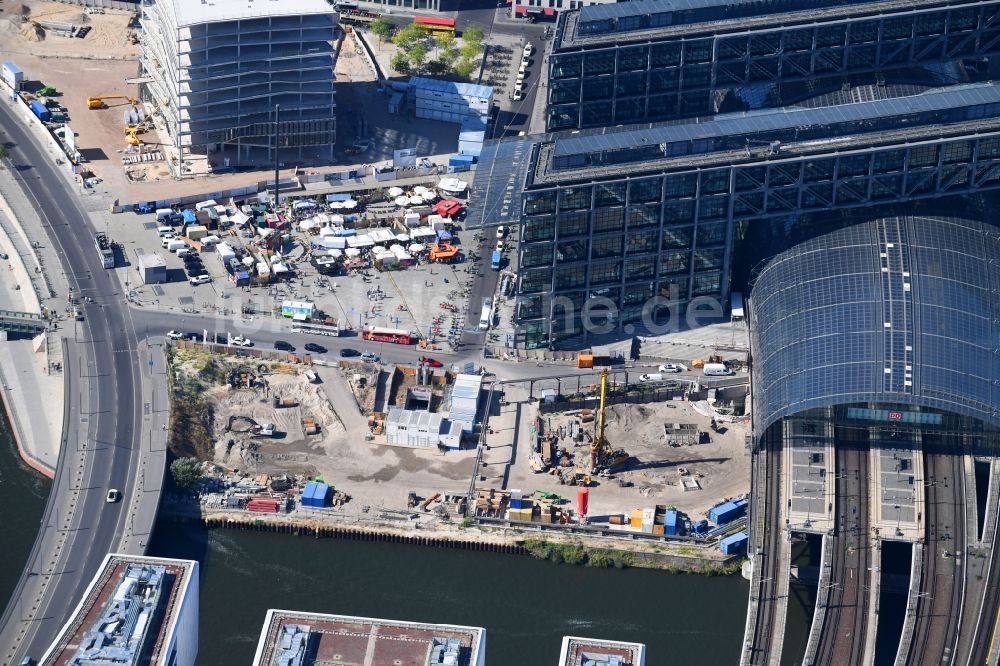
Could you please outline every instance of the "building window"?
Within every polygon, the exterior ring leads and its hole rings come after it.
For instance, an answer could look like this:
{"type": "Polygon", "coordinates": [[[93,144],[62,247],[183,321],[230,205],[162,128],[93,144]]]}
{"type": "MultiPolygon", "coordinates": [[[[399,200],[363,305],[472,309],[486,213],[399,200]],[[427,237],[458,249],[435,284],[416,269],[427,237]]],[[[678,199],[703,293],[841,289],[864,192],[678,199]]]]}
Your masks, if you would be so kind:
{"type": "Polygon", "coordinates": [[[650,65],[651,69],[674,66],[680,65],[681,57],[681,44],[678,42],[668,42],[670,43],[652,44],[650,52],[650,65]]]}
{"type": "Polygon", "coordinates": [[[620,96],[631,95],[637,95],[646,91],[646,76],[645,72],[632,72],[634,73],[620,74],[616,77],[615,84],[615,93],[620,96]]]}
{"type": "Polygon", "coordinates": [[[630,254],[635,254],[653,252],[657,250],[659,235],[658,229],[648,229],[629,233],[627,239],[627,249],[630,254]]]}
{"type": "Polygon", "coordinates": [[[560,190],[559,197],[559,204],[560,210],[586,209],[591,207],[591,191],[589,187],[579,187],[575,188],[565,188],[560,190]]]}
{"type": "Polygon", "coordinates": [[[724,249],[719,248],[717,249],[700,249],[695,251],[694,256],[695,270],[702,271],[700,270],[722,269],[724,258],[724,249]]]}
{"type": "Polygon", "coordinates": [[[551,56],[551,78],[555,79],[572,78],[580,77],[581,71],[581,62],[582,56],[579,54],[567,54],[565,55],[555,55],[551,56]]]}
{"type": "Polygon", "coordinates": [[[660,274],[665,275],[683,273],[688,273],[690,266],[690,253],[686,251],[674,251],[661,254],[660,274]]]}
{"type": "Polygon", "coordinates": [[[685,43],[684,48],[684,60],[685,64],[698,63],[707,63],[711,61],[712,57],[712,40],[698,40],[685,43]]]}
{"type": "Polygon", "coordinates": [[[702,197],[699,201],[699,219],[711,219],[724,218],[728,216],[728,211],[729,197],[725,195],[720,196],[702,197]]]}
{"type": "Polygon", "coordinates": [[[521,267],[526,268],[530,268],[552,264],[552,247],[550,243],[535,243],[526,245],[521,258],[521,267]]]}
{"type": "Polygon", "coordinates": [[[559,214],[558,223],[558,230],[560,238],[580,235],[584,235],[588,233],[588,212],[568,212],[559,214]]]}
{"type": "Polygon", "coordinates": [[[659,226],[660,221],[661,209],[659,204],[642,206],[632,206],[629,210],[628,220],[630,229],[652,226],[659,226]]]}
{"type": "Polygon", "coordinates": [[[618,72],[629,71],[643,70],[647,69],[648,59],[648,50],[644,45],[639,47],[620,48],[618,54],[618,72]]]}
{"type": "Polygon", "coordinates": [[[662,179],[658,178],[647,179],[632,181],[629,185],[629,203],[660,201],[661,197],[662,179]]]}
{"type": "Polygon", "coordinates": [[[627,260],[626,265],[627,265],[626,280],[641,280],[653,278],[655,274],[655,257],[649,256],[643,257],[633,257],[627,260]]]}
{"type": "Polygon", "coordinates": [[[524,219],[524,242],[534,242],[552,240],[554,237],[554,216],[548,214],[547,216],[529,217],[524,219]]]}
{"type": "Polygon", "coordinates": [[[559,242],[556,251],[556,259],[557,263],[581,261],[589,260],[588,253],[589,245],[587,240],[583,239],[577,239],[569,241],[559,242]]]}
{"type": "Polygon", "coordinates": [[[610,75],[606,76],[592,77],[584,79],[582,98],[584,101],[607,100],[613,95],[614,87],[614,77],[610,75]]]}
{"type": "Polygon", "coordinates": [[[586,285],[586,264],[556,266],[554,289],[561,290],[582,287],[586,285]]]}
{"type": "Polygon", "coordinates": [[[555,211],[555,192],[551,190],[549,191],[534,193],[526,193],[524,199],[524,213],[527,215],[533,215],[543,213],[550,213],[555,211]]]}
{"type": "Polygon", "coordinates": [[[593,242],[592,259],[598,259],[616,257],[620,257],[622,253],[623,241],[621,236],[595,238],[593,242]]]}
{"type": "Polygon", "coordinates": [[[721,282],[721,277],[719,273],[711,273],[713,274],[698,275],[694,275],[692,295],[697,296],[714,295],[719,294],[721,282]]]}
{"type": "Polygon", "coordinates": [[[551,288],[552,276],[551,268],[537,268],[539,269],[524,270],[520,272],[521,276],[521,293],[533,293],[547,291],[551,288]]]}
{"type": "Polygon", "coordinates": [[[690,248],[693,240],[693,227],[687,227],[676,228],[668,227],[664,227],[661,245],[663,249],[686,248],[690,248]]]}
{"type": "Polygon", "coordinates": [[[614,50],[604,50],[589,52],[584,54],[584,67],[583,65],[584,76],[591,76],[603,74],[609,74],[614,71],[615,63],[615,54],[614,50]]]}
{"type": "Polygon", "coordinates": [[[569,102],[577,102],[580,98],[580,79],[569,79],[567,80],[561,80],[553,81],[550,87],[549,102],[555,104],[569,102]]]}
{"type": "Polygon", "coordinates": [[[712,223],[700,223],[697,228],[697,243],[699,247],[719,244],[726,242],[727,222],[714,222],[712,223]]]}
{"type": "Polygon", "coordinates": [[[583,105],[581,116],[581,123],[586,126],[608,124],[612,122],[612,105],[611,101],[606,101],[602,102],[591,102],[583,105]]]}
{"type": "Polygon", "coordinates": [[[689,200],[671,201],[664,204],[663,213],[663,218],[667,224],[690,223],[694,218],[695,199],[687,199],[689,200]]]}
{"type": "Polygon", "coordinates": [[[593,213],[593,225],[594,233],[608,232],[613,231],[622,231],[624,228],[624,208],[604,208],[602,209],[595,209],[593,213]]]}
{"type": "Polygon", "coordinates": [[[607,285],[620,282],[621,278],[621,264],[618,260],[614,262],[606,262],[594,264],[592,270],[590,286],[601,285],[607,285]]]}
{"type": "Polygon", "coordinates": [[[657,69],[650,72],[649,77],[649,90],[652,92],[669,91],[673,91],[677,90],[680,76],[679,69],[673,68],[667,68],[663,69],[657,69]]]}
{"type": "Polygon", "coordinates": [[[628,123],[641,120],[645,114],[645,99],[642,97],[631,97],[633,98],[619,99],[615,105],[615,123],[628,123]]]}
{"type": "Polygon", "coordinates": [[[600,207],[622,205],[625,203],[625,182],[607,183],[595,185],[594,192],[595,199],[594,203],[595,207],[600,207]]]}
{"type": "Polygon", "coordinates": [[[729,192],[729,181],[730,169],[718,169],[701,173],[701,187],[700,191],[701,195],[710,194],[729,192]]]}

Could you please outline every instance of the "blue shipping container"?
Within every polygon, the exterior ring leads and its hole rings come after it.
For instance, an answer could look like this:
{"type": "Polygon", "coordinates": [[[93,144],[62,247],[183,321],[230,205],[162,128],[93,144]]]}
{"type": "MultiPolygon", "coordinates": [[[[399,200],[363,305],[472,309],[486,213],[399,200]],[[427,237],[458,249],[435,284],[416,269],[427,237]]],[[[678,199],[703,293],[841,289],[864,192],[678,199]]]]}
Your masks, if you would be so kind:
{"type": "Polygon", "coordinates": [[[518,509],[522,508],[523,499],[517,498],[512,498],[510,501],[510,507],[513,508],[518,509]]]}
{"type": "Polygon", "coordinates": [[[308,482],[305,486],[301,495],[300,496],[300,503],[304,506],[312,506],[314,492],[317,484],[314,482],[308,482]]]}
{"type": "Polygon", "coordinates": [[[665,535],[677,535],[677,511],[667,511],[665,517],[665,535]]]}
{"type": "Polygon", "coordinates": [[[449,158],[449,166],[472,166],[475,162],[475,157],[472,155],[451,155],[449,158]]]}
{"type": "Polygon", "coordinates": [[[718,525],[722,525],[731,521],[743,515],[747,503],[745,499],[738,499],[713,507],[709,512],[709,519],[718,525]]]}
{"type": "Polygon", "coordinates": [[[322,483],[316,483],[312,499],[313,503],[312,506],[317,507],[325,507],[327,504],[327,500],[329,493],[329,485],[322,483]]]}
{"type": "Polygon", "coordinates": [[[725,554],[730,555],[745,552],[747,544],[748,538],[746,533],[741,532],[725,538],[720,541],[720,550],[725,554]]]}
{"type": "Polygon", "coordinates": [[[704,533],[708,531],[708,520],[700,520],[692,525],[692,531],[697,534],[704,533]]]}
{"type": "Polygon", "coordinates": [[[50,111],[48,109],[40,100],[34,100],[30,106],[31,110],[41,121],[48,121],[51,117],[50,111]]]}

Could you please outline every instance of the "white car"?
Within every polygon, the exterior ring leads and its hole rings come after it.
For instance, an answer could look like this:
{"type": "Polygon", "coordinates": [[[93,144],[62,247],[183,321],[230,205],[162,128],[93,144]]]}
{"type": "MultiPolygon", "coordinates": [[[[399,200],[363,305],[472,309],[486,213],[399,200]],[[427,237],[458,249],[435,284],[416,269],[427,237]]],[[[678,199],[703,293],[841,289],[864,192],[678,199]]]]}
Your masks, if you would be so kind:
{"type": "Polygon", "coordinates": [[[119,490],[113,488],[109,489],[106,497],[106,503],[114,503],[118,502],[121,498],[121,494],[119,490]]]}
{"type": "Polygon", "coordinates": [[[171,330],[167,332],[167,337],[174,340],[178,340],[183,338],[185,336],[180,332],[175,330],[171,330]]]}
{"type": "Polygon", "coordinates": [[[504,250],[504,245],[502,240],[498,240],[496,246],[495,250],[499,252],[503,252],[504,250]]]}
{"type": "Polygon", "coordinates": [[[523,55],[526,57],[530,57],[533,51],[533,45],[530,43],[526,43],[523,50],[523,55]]]}
{"type": "Polygon", "coordinates": [[[211,281],[212,279],[208,274],[193,276],[189,278],[189,283],[192,285],[198,285],[207,283],[211,281]]]}
{"type": "Polygon", "coordinates": [[[679,373],[684,371],[684,368],[682,366],[675,364],[666,364],[658,366],[658,371],[661,373],[679,373]]]}
{"type": "Polygon", "coordinates": [[[519,89],[518,89],[514,91],[513,96],[513,101],[520,101],[524,98],[523,91],[519,89]]]}
{"type": "Polygon", "coordinates": [[[378,356],[372,352],[367,351],[361,354],[361,359],[368,362],[377,362],[378,356]]]}
{"type": "Polygon", "coordinates": [[[231,343],[232,345],[244,347],[251,347],[253,344],[251,340],[245,337],[241,336],[236,336],[232,338],[231,343]]]}
{"type": "Polygon", "coordinates": [[[506,235],[506,228],[502,225],[497,227],[496,233],[496,237],[499,239],[503,239],[506,235]]]}

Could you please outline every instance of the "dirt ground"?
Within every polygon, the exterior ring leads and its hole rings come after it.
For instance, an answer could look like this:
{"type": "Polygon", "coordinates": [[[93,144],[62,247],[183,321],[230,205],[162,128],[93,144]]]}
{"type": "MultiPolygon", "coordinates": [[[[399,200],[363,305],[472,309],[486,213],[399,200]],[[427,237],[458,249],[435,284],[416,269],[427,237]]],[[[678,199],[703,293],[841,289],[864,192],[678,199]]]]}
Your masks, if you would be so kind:
{"type": "MultiPolygon", "coordinates": [[[[722,433],[710,431],[710,418],[698,412],[694,404],[686,401],[670,401],[640,405],[615,405],[608,408],[606,436],[613,449],[625,449],[634,459],[621,470],[616,470],[613,479],[594,477],[589,494],[590,516],[595,517],[625,513],[635,508],[650,508],[656,504],[671,504],[694,519],[700,519],[710,507],[723,499],[748,492],[750,459],[745,448],[746,425],[726,424],[722,433]],[[664,433],[664,423],[696,424],[697,430],[709,433],[711,439],[709,443],[669,446],[664,433]],[[687,491],[682,482],[689,479],[687,491]],[[632,483],[623,487],[620,482],[632,483]]],[[[533,435],[530,429],[538,412],[535,404],[507,400],[511,401],[489,420],[494,433],[487,438],[491,473],[483,486],[498,485],[499,477],[491,478],[510,457],[511,444],[516,436],[514,463],[507,472],[506,487],[520,489],[527,493],[538,490],[558,493],[575,504],[576,487],[560,484],[558,476],[532,472],[527,461],[533,435]]],[[[585,465],[589,454],[589,440],[586,436],[578,443],[568,436],[560,439],[558,447],[567,449],[576,464],[585,465]]],[[[563,415],[542,417],[543,432],[558,431],[562,425],[567,435],[572,421],[579,418],[563,415]]],[[[594,421],[590,420],[580,426],[588,434],[594,433],[594,421]]]]}
{"type": "Polygon", "coordinates": [[[140,48],[128,39],[128,27],[134,12],[106,9],[101,13],[89,13],[85,7],[53,2],[36,2],[29,0],[20,0],[15,3],[7,3],[0,18],[0,41],[4,55],[35,55],[44,57],[85,58],[125,60],[137,57],[140,48]],[[31,41],[19,32],[19,27],[11,12],[14,4],[24,5],[29,8],[28,21],[66,23],[78,26],[89,26],[92,30],[83,38],[62,36],[53,31],[45,31],[44,38],[39,41],[31,41]]]}

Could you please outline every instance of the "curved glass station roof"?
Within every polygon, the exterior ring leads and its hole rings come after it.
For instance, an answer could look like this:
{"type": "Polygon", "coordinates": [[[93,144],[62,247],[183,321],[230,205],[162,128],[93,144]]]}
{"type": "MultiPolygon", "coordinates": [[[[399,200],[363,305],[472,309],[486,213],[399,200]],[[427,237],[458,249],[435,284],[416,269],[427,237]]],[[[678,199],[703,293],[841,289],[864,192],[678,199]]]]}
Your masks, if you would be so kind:
{"type": "Polygon", "coordinates": [[[913,405],[960,414],[1000,426],[1000,228],[964,219],[922,216],[885,218],[843,228],[807,241],[773,258],[758,276],[752,288],[750,316],[753,363],[755,430],[758,436],[780,418],[812,408],[849,403],[876,403],[913,405]]]}

